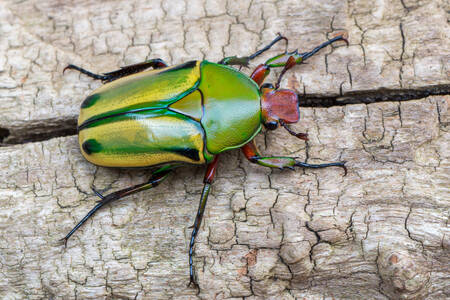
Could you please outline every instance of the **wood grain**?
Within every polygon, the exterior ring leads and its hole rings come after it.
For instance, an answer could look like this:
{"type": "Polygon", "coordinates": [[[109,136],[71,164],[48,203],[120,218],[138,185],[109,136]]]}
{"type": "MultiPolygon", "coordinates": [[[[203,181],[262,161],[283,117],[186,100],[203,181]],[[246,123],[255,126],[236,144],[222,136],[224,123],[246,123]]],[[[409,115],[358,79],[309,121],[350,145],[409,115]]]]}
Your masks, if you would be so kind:
{"type": "MultiPolygon", "coordinates": [[[[7,1],[0,2],[0,138],[3,142],[0,153],[0,297],[4,299],[431,299],[447,299],[450,295],[449,227],[450,187],[449,117],[450,89],[450,31],[447,21],[448,4],[443,1],[226,1],[43,1],[7,1]],[[289,71],[281,84],[309,97],[342,99],[350,97],[355,104],[301,108],[301,121],[291,128],[309,134],[310,142],[299,141],[281,129],[259,135],[256,140],[264,154],[296,156],[310,163],[346,161],[350,172],[344,177],[341,169],[278,171],[252,165],[236,150],[221,156],[218,171],[195,249],[194,266],[199,278],[199,290],[188,287],[188,242],[201,191],[204,168],[187,166],[179,169],[157,188],[128,197],[101,210],[70,240],[66,250],[58,241],[97,201],[90,188],[94,186],[105,193],[145,181],[149,175],[148,170],[120,170],[95,167],[84,160],[79,151],[74,126],[80,103],[99,83],[75,72],[61,72],[70,62],[100,73],[157,56],[173,64],[193,59],[219,60],[224,56],[250,54],[269,42],[279,31],[289,38],[289,48],[306,51],[344,29],[349,33],[350,46],[336,45],[320,52],[305,64],[289,71]],[[400,95],[367,105],[362,99],[388,90],[400,95]]],[[[281,44],[260,58],[253,66],[285,49],[281,44]]],[[[269,78],[274,81],[278,72],[269,78]]]]}

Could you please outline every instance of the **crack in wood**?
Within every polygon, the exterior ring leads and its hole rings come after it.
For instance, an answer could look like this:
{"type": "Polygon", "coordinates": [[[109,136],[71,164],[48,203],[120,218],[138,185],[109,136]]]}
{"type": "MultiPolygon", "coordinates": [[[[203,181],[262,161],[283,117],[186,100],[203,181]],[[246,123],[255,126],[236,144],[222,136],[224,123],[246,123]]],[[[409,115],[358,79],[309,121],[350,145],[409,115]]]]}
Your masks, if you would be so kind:
{"type": "MultiPolygon", "coordinates": [[[[443,84],[414,89],[382,89],[367,91],[351,91],[339,96],[305,95],[299,95],[299,99],[300,107],[322,107],[343,106],[351,104],[367,104],[380,102],[399,101],[409,101],[424,98],[429,96],[446,95],[450,95],[450,84],[443,84]]],[[[22,125],[9,128],[4,127],[0,127],[0,147],[48,140],[52,138],[68,136],[77,134],[76,125],[78,121],[74,118],[66,119],[44,119],[37,122],[29,123],[24,122],[22,125]]]]}
{"type": "Polygon", "coordinates": [[[342,106],[350,104],[367,104],[380,102],[397,101],[405,101],[416,100],[430,96],[449,95],[450,93],[450,84],[443,84],[441,85],[436,85],[413,89],[382,89],[366,91],[351,91],[338,96],[302,95],[299,94],[300,100],[300,107],[323,107],[342,106]]]}

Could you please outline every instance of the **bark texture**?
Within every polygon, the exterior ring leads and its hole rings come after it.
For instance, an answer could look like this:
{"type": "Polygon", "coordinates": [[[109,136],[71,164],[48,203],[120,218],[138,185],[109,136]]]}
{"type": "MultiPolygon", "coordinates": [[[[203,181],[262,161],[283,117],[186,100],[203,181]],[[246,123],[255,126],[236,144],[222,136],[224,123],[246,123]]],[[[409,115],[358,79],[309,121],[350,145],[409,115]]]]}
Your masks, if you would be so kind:
{"type": "MultiPolygon", "coordinates": [[[[450,95],[450,29],[447,22],[449,8],[447,1],[184,1],[90,1],[67,3],[63,1],[5,1],[0,3],[0,293],[2,299],[319,299],[446,299],[450,298],[450,232],[449,228],[450,186],[449,113],[450,95]],[[301,108],[301,121],[291,128],[310,134],[308,143],[295,139],[282,129],[257,136],[257,142],[265,155],[290,155],[311,163],[347,161],[348,175],[344,177],[341,169],[279,171],[251,165],[237,150],[222,154],[195,249],[194,262],[200,289],[188,288],[187,248],[201,190],[204,168],[182,167],[157,188],[136,194],[102,209],[73,236],[66,249],[57,241],[96,203],[90,186],[106,193],[145,181],[149,175],[147,170],[120,170],[95,167],[84,160],[79,151],[76,134],[76,119],[81,101],[100,83],[75,72],[61,72],[69,62],[100,73],[158,56],[173,65],[191,59],[219,60],[225,56],[251,54],[272,40],[278,31],[289,38],[289,49],[308,50],[345,29],[349,33],[350,47],[338,44],[323,50],[306,64],[289,71],[281,84],[302,94],[308,107],[301,108]]],[[[281,44],[262,56],[253,66],[284,50],[281,44]]],[[[268,81],[276,81],[276,71],[268,81]]]]}

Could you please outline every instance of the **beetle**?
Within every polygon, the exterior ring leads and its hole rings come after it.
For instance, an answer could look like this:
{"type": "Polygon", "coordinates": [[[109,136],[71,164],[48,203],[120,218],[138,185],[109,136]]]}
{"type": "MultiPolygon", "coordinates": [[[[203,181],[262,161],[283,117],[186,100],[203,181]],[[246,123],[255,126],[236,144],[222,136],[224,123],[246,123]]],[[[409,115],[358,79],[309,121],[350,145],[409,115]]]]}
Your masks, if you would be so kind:
{"type": "Polygon", "coordinates": [[[247,57],[227,57],[216,63],[205,61],[191,61],[170,67],[159,58],[128,66],[109,73],[95,74],[80,67],[70,64],[63,70],[72,69],[106,83],[92,92],[82,103],[78,121],[78,135],[81,152],[88,161],[98,166],[113,167],[156,167],[147,182],[117,191],[104,196],[93,188],[94,193],[101,199],[87,214],[62,240],[66,244],[75,231],[99,209],[106,204],[140,191],[156,187],[180,164],[206,164],[204,185],[189,244],[189,265],[190,283],[196,284],[192,259],[195,240],[201,223],[211,185],[218,166],[218,158],[223,151],[239,148],[250,162],[272,168],[321,168],[335,166],[343,168],[346,174],[345,162],[310,164],[299,161],[292,157],[277,156],[261,157],[253,139],[260,131],[263,125],[270,131],[282,125],[290,134],[307,141],[307,134],[293,132],[287,125],[299,121],[299,99],[294,91],[280,88],[281,79],[285,72],[313,55],[323,48],[339,40],[348,43],[345,34],[338,35],[308,52],[300,53],[296,50],[292,52],[286,51],[260,64],[249,77],[230,66],[248,67],[249,62],[283,39],[288,46],[288,39],[279,34],[274,40],[262,49],[247,57]],[[275,85],[263,83],[272,68],[283,68],[275,85]]]}

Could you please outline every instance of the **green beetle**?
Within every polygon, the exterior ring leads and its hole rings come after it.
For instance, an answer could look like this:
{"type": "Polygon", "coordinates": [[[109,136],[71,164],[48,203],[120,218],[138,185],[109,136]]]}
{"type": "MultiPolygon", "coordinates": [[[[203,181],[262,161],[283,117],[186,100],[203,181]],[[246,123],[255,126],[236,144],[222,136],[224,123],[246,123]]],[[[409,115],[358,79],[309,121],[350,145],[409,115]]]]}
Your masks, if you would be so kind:
{"type": "Polygon", "coordinates": [[[103,205],[133,193],[157,186],[176,167],[183,163],[207,165],[203,190],[190,241],[189,254],[190,283],[195,283],[192,258],[195,239],[200,225],[213,178],[216,171],[220,153],[232,149],[241,148],[245,156],[253,163],[272,168],[293,168],[297,166],[311,168],[320,168],[332,166],[342,167],[346,171],[344,162],[321,164],[309,164],[298,161],[294,158],[281,156],[261,157],[253,140],[263,126],[270,130],[276,129],[279,124],[296,137],[307,140],[307,134],[293,132],[287,125],[299,121],[299,103],[297,94],[293,91],[279,88],[281,78],[287,70],[309,58],[321,49],[339,40],[348,42],[344,35],[339,35],[308,52],[285,52],[270,59],[257,67],[249,77],[229,65],[247,66],[250,61],[282,40],[288,40],[279,34],[270,44],[248,57],[227,57],[216,63],[205,61],[192,61],[171,67],[160,59],[153,59],[101,75],[95,74],[74,65],[69,65],[63,70],[72,69],[107,83],[95,91],[83,101],[78,121],[79,144],[84,157],[93,164],[109,167],[157,167],[148,182],[127,188],[104,196],[94,190],[101,200],[62,240],[66,243],[72,234],[103,205]],[[273,67],[283,67],[276,86],[262,83],[273,67]],[[155,70],[144,71],[150,67],[155,70]]]}

